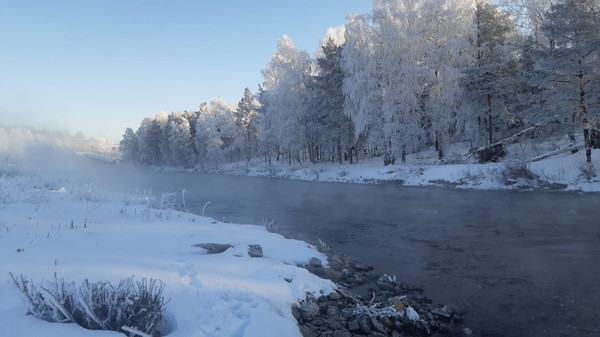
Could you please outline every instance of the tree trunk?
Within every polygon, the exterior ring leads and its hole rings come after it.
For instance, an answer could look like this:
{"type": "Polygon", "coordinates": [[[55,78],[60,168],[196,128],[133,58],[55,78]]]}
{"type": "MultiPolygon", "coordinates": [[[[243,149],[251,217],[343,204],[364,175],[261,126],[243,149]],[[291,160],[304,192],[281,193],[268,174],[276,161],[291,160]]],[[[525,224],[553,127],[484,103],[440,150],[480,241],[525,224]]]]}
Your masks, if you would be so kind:
{"type": "Polygon", "coordinates": [[[488,114],[488,122],[489,140],[489,144],[492,144],[493,142],[493,137],[492,118],[491,98],[491,94],[487,94],[488,114]]]}
{"type": "MultiPolygon", "coordinates": [[[[587,120],[587,108],[585,100],[585,96],[586,94],[584,86],[583,76],[583,72],[580,70],[578,75],[579,79],[580,99],[580,107],[582,116],[585,147],[586,153],[586,161],[591,164],[591,154],[592,144],[591,133],[592,135],[591,128],[591,124],[587,120]]],[[[578,62],[581,64],[581,61],[578,62]]]]}
{"type": "Polygon", "coordinates": [[[586,156],[586,161],[591,164],[591,159],[592,141],[591,136],[592,134],[591,129],[591,125],[587,120],[585,117],[583,120],[583,127],[584,137],[586,156]]]}

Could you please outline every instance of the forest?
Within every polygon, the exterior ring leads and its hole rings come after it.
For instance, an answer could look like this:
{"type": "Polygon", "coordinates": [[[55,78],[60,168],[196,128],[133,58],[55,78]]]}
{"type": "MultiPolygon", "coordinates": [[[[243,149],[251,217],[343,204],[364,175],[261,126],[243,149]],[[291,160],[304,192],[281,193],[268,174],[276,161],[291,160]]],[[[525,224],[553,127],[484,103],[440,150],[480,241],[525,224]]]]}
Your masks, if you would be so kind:
{"type": "Polygon", "coordinates": [[[123,160],[145,165],[210,168],[229,162],[259,159],[266,161],[354,163],[365,158],[380,157],[385,165],[406,161],[407,154],[434,148],[443,161],[449,144],[462,143],[472,149],[493,145],[501,140],[541,124],[553,126],[534,133],[537,138],[551,133],[584,140],[589,162],[593,143],[592,134],[597,131],[600,120],[600,0],[506,0],[499,2],[487,0],[374,0],[372,12],[363,15],[349,14],[344,26],[329,29],[314,56],[296,48],[292,40],[285,35],[280,39],[269,63],[262,71],[263,82],[254,93],[247,87],[236,106],[219,99],[201,103],[197,111],[161,112],[143,119],[137,130],[127,128],[120,143],[123,160]]]}

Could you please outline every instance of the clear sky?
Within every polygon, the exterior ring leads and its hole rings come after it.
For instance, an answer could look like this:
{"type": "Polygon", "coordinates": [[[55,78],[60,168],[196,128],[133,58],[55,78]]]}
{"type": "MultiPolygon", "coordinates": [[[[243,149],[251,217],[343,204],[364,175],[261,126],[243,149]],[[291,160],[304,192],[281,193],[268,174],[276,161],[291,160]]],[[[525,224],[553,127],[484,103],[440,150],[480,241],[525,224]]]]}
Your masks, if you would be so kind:
{"type": "Polygon", "coordinates": [[[161,111],[196,110],[200,103],[220,97],[235,105],[242,97],[245,86],[255,93],[262,80],[261,71],[269,62],[279,39],[286,33],[299,48],[313,54],[328,28],[343,25],[348,13],[365,14],[372,10],[372,0],[163,0],[1,0],[0,5],[0,125],[15,127],[27,126],[75,133],[81,131],[88,137],[109,138],[119,142],[126,126],[136,130],[143,118],[161,111]]]}

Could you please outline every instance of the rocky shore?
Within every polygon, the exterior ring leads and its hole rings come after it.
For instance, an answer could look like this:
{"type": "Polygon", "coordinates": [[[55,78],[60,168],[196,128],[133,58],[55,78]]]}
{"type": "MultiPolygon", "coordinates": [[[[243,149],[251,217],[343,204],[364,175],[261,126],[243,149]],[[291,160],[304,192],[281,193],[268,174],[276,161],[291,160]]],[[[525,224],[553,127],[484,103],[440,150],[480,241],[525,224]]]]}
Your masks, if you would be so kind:
{"type": "Polygon", "coordinates": [[[328,256],[328,266],[324,267],[323,263],[314,257],[306,268],[314,274],[332,281],[339,285],[338,291],[325,296],[316,297],[310,294],[291,309],[298,323],[303,337],[321,337],[396,336],[469,336],[472,332],[464,326],[463,313],[458,307],[450,304],[433,305],[433,301],[423,295],[424,289],[399,282],[392,276],[375,274],[372,267],[362,264],[353,258],[330,249],[324,245],[320,245],[319,249],[328,256]],[[359,296],[359,292],[371,294],[359,296]]]}

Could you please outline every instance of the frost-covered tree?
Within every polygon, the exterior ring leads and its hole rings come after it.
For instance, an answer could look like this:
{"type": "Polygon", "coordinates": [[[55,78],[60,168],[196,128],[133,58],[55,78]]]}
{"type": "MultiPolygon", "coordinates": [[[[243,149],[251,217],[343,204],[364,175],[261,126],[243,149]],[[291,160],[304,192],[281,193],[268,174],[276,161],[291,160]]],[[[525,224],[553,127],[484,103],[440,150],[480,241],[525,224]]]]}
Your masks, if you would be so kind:
{"type": "MultiPolygon", "coordinates": [[[[564,0],[552,6],[546,16],[547,21],[542,27],[543,32],[554,42],[549,48],[540,49],[537,54],[539,59],[535,67],[533,81],[546,89],[546,99],[550,102],[547,109],[553,108],[555,113],[574,123],[584,123],[584,128],[588,128],[587,119],[592,115],[597,115],[600,111],[599,103],[600,87],[600,3],[596,0],[564,0]]],[[[586,141],[588,161],[591,161],[591,153],[590,142],[586,141]]]]}
{"type": "Polygon", "coordinates": [[[253,154],[257,152],[258,132],[259,131],[258,124],[258,109],[260,106],[248,88],[245,88],[244,95],[238,104],[235,114],[236,125],[238,130],[237,135],[239,146],[244,153],[247,161],[250,162],[253,154]]]}
{"type": "Polygon", "coordinates": [[[163,129],[167,122],[168,116],[166,112],[160,112],[153,116],[144,118],[137,132],[139,138],[140,150],[140,161],[145,164],[154,165],[160,165],[164,163],[164,155],[165,155],[162,144],[163,142],[163,129]]]}
{"type": "Polygon", "coordinates": [[[234,143],[236,136],[236,127],[234,114],[235,108],[229,105],[222,98],[217,98],[211,101],[207,111],[199,113],[196,129],[197,134],[195,140],[196,146],[199,152],[199,162],[202,167],[211,163],[217,165],[227,159],[231,160],[236,159],[236,153],[238,153],[234,147],[234,143]]]}
{"type": "Polygon", "coordinates": [[[344,66],[348,79],[344,82],[347,106],[346,111],[352,116],[358,132],[363,132],[370,124],[369,131],[381,130],[376,137],[368,136],[384,154],[384,163],[393,163],[398,156],[404,157],[407,151],[415,151],[434,144],[442,157],[442,144],[448,142],[458,118],[459,104],[457,86],[461,71],[469,62],[468,41],[472,8],[468,2],[454,0],[400,1],[388,0],[376,0],[374,6],[370,29],[366,17],[351,17],[347,25],[348,32],[344,54],[344,66]]]}
{"type": "Polygon", "coordinates": [[[292,157],[301,162],[301,154],[306,147],[306,131],[305,126],[302,122],[307,109],[308,85],[313,65],[311,58],[305,51],[299,51],[290,38],[284,35],[278,42],[277,49],[268,65],[262,72],[264,79],[262,87],[269,94],[261,96],[261,104],[266,104],[261,121],[269,124],[261,124],[261,129],[268,133],[273,143],[277,145],[278,158],[281,151],[287,152],[289,162],[291,165],[292,157]]]}
{"type": "Polygon", "coordinates": [[[355,155],[354,139],[354,127],[350,118],[344,114],[344,101],[343,86],[344,74],[341,67],[343,44],[337,44],[332,37],[321,48],[321,56],[317,59],[319,74],[313,77],[313,104],[307,116],[307,139],[310,159],[314,162],[320,159],[321,155],[327,152],[331,158],[337,157],[339,164],[343,161],[344,152],[351,161],[355,155]]]}
{"type": "Polygon", "coordinates": [[[175,166],[190,167],[196,163],[196,157],[194,142],[191,132],[191,128],[189,123],[189,119],[182,114],[177,112],[173,112],[169,115],[168,120],[163,132],[163,136],[168,145],[168,153],[166,153],[166,163],[175,166]]]}
{"type": "Polygon", "coordinates": [[[487,144],[493,143],[495,139],[495,134],[501,132],[511,124],[517,124],[521,121],[510,110],[510,102],[514,101],[520,87],[519,74],[519,65],[516,50],[512,47],[510,38],[514,31],[514,25],[507,14],[502,14],[496,5],[486,0],[477,0],[473,17],[473,30],[474,64],[464,71],[465,76],[461,79],[461,84],[464,90],[464,97],[473,113],[471,124],[475,126],[474,134],[476,143],[483,143],[483,139],[487,139],[487,144]]]}
{"type": "Polygon", "coordinates": [[[383,119],[381,107],[382,99],[381,85],[382,81],[381,76],[383,71],[377,55],[378,42],[375,38],[376,30],[371,24],[371,15],[358,15],[352,14],[346,19],[345,42],[341,58],[341,68],[344,75],[342,89],[344,97],[344,112],[354,124],[354,139],[356,143],[362,142],[367,149],[374,154],[378,154],[378,148],[383,148],[383,119]]]}
{"type": "Polygon", "coordinates": [[[130,161],[136,163],[138,162],[139,158],[139,147],[140,149],[138,135],[130,128],[126,128],[123,138],[120,142],[119,147],[122,155],[122,159],[126,161],[130,161]]]}
{"type": "Polygon", "coordinates": [[[500,5],[502,10],[510,15],[511,19],[514,23],[516,28],[521,34],[530,38],[529,43],[536,46],[549,47],[552,43],[551,38],[545,35],[542,29],[543,24],[546,22],[546,14],[549,9],[557,0],[502,0],[493,2],[500,5]]]}

